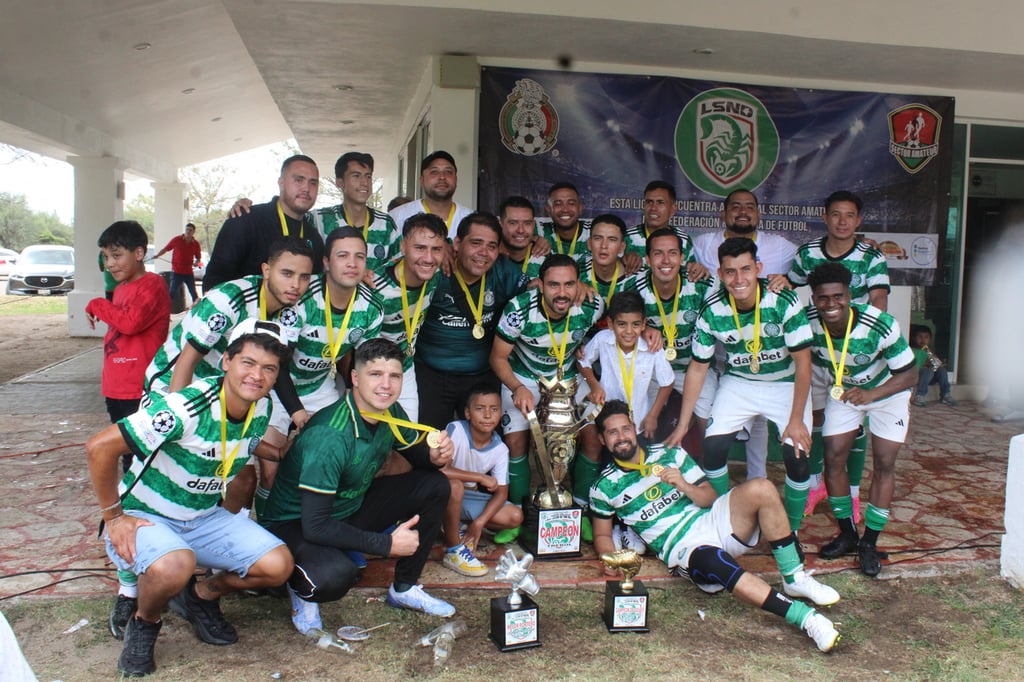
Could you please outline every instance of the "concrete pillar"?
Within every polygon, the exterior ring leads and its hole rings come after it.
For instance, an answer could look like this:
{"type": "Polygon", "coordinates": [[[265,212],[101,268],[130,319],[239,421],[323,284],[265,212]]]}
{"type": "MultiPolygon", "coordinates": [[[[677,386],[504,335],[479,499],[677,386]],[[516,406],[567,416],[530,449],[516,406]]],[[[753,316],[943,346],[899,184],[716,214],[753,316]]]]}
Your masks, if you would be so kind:
{"type": "Polygon", "coordinates": [[[1001,575],[1018,589],[1024,588],[1024,497],[1018,493],[1024,489],[1024,435],[1018,435],[1010,440],[1006,483],[1004,523],[1006,531],[1002,541],[1001,552],[1001,575]]]}
{"type": "MultiPolygon", "coordinates": [[[[155,182],[150,184],[154,190],[154,243],[158,252],[171,239],[175,236],[183,233],[186,220],[185,204],[188,188],[187,184],[176,182],[155,182]]],[[[171,270],[169,263],[159,262],[157,266],[157,271],[171,270]]]]}
{"type": "Polygon", "coordinates": [[[454,198],[459,203],[472,208],[477,205],[478,149],[479,67],[475,57],[444,55],[435,58],[433,64],[434,72],[433,85],[430,95],[430,151],[446,150],[455,158],[458,168],[458,187],[454,198]]]}
{"type": "Polygon", "coordinates": [[[85,306],[92,298],[104,296],[103,276],[98,267],[98,252],[97,241],[101,232],[112,223],[123,218],[124,187],[122,161],[113,157],[93,157],[71,156],[66,159],[74,168],[74,246],[76,254],[75,289],[68,297],[68,323],[70,336],[104,336],[106,325],[98,324],[96,330],[90,329],[85,313],[85,306]]]}

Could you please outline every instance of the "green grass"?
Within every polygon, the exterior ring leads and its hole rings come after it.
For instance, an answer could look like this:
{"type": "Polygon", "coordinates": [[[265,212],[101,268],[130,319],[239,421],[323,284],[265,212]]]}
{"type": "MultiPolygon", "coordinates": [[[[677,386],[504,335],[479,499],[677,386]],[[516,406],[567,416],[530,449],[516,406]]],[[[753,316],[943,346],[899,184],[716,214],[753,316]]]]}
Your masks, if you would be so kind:
{"type": "Polygon", "coordinates": [[[30,296],[0,295],[0,316],[48,314],[67,314],[67,296],[30,296]]]}

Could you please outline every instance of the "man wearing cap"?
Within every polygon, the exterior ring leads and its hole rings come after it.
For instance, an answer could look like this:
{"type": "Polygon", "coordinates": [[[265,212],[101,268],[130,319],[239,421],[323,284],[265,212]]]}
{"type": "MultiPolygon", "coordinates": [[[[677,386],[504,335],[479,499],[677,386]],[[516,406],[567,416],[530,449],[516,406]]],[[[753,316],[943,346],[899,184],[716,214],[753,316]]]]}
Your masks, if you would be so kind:
{"type": "Polygon", "coordinates": [[[446,151],[438,150],[425,157],[420,166],[421,173],[420,180],[422,199],[404,204],[393,209],[390,214],[396,226],[403,226],[408,218],[420,212],[437,215],[445,222],[448,232],[448,238],[453,240],[456,235],[456,230],[463,218],[472,213],[472,209],[455,202],[453,197],[457,189],[457,168],[453,157],[446,151]]]}
{"type": "Polygon", "coordinates": [[[118,669],[123,675],[140,676],[155,671],[154,646],[162,625],[161,612],[166,606],[191,623],[200,640],[217,646],[236,643],[237,633],[220,612],[219,597],[238,591],[280,585],[293,570],[292,556],[282,542],[244,515],[232,513],[219,504],[228,483],[249,462],[267,427],[270,405],[267,396],[290,352],[281,325],[249,318],[234,328],[220,363],[224,376],[199,379],[176,393],[155,397],[149,406],[94,435],[86,444],[89,472],[104,523],[107,554],[118,568],[139,575],[138,598],[126,628],[118,669]],[[130,470],[118,481],[119,460],[126,450],[136,454],[130,470]],[[223,571],[199,582],[194,574],[197,564],[223,571]]]}

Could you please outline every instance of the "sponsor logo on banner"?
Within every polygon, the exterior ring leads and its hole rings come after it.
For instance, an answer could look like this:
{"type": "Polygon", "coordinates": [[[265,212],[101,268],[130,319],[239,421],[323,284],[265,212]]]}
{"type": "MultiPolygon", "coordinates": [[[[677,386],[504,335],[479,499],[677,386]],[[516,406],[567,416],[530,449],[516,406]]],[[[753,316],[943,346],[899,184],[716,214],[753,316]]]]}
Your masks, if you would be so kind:
{"type": "Polygon", "coordinates": [[[889,151],[909,174],[916,173],[926,166],[928,162],[938,154],[939,150],[938,140],[942,121],[942,117],[930,107],[917,103],[912,103],[888,112],[890,144],[889,151]]]}
{"type": "Polygon", "coordinates": [[[498,115],[498,121],[502,144],[513,153],[526,156],[533,156],[543,154],[551,150],[556,143],[559,126],[558,114],[541,85],[532,79],[522,79],[517,81],[498,115]]]}
{"type": "Polygon", "coordinates": [[[716,88],[697,95],[685,105],[676,124],[675,135],[675,149],[678,162],[686,177],[698,188],[714,196],[725,197],[731,190],[742,187],[754,190],[769,177],[777,161],[780,143],[778,131],[765,106],[755,97],[744,91],[732,88],[716,88]]]}

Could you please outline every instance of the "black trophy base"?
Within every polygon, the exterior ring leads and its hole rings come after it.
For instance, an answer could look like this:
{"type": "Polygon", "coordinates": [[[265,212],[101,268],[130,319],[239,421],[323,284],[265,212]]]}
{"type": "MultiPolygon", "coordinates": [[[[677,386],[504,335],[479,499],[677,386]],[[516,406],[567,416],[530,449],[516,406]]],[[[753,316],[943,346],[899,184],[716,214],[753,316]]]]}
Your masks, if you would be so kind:
{"type": "Polygon", "coordinates": [[[631,632],[646,633],[650,631],[647,623],[649,598],[647,591],[641,580],[633,580],[633,590],[628,593],[622,592],[621,581],[606,581],[605,595],[604,620],[609,633],[631,632]]]}
{"type": "Polygon", "coordinates": [[[523,508],[524,518],[520,540],[520,546],[539,560],[582,557],[581,546],[581,535],[583,510],[577,505],[556,509],[547,509],[539,507],[534,500],[526,500],[523,508]]]}
{"type": "Polygon", "coordinates": [[[516,607],[509,606],[508,597],[492,598],[490,604],[490,630],[489,637],[501,652],[508,652],[542,646],[539,640],[539,607],[529,596],[521,595],[522,603],[516,607]]]}

